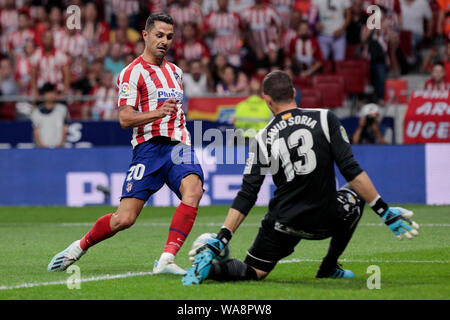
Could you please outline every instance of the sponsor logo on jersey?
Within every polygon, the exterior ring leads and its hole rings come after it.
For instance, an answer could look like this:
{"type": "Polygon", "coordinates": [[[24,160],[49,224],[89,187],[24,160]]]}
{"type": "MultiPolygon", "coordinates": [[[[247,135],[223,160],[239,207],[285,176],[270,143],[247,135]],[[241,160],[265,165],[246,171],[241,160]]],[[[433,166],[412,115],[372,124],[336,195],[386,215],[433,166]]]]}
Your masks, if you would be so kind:
{"type": "Polygon", "coordinates": [[[166,90],[160,89],[158,89],[157,94],[157,96],[158,102],[162,102],[170,98],[173,98],[181,102],[183,101],[183,92],[175,89],[166,90]]]}
{"type": "Polygon", "coordinates": [[[350,143],[348,136],[344,127],[342,126],[340,126],[340,130],[341,134],[342,137],[345,142],[350,143]]]}
{"type": "Polygon", "coordinates": [[[120,94],[125,96],[128,95],[128,94],[130,90],[129,84],[125,82],[121,86],[120,94]]]}

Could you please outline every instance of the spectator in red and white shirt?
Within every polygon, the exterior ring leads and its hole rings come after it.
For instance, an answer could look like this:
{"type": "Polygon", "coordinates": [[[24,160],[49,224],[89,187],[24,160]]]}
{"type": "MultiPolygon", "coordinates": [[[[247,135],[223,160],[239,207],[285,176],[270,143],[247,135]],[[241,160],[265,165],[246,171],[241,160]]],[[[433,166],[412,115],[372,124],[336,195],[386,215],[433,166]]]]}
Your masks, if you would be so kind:
{"type": "Polygon", "coordinates": [[[84,63],[88,58],[88,43],[87,39],[83,36],[79,30],[75,29],[70,29],[63,33],[60,37],[59,42],[55,42],[55,48],[60,50],[66,54],[70,59],[70,65],[71,81],[76,82],[84,77],[84,63]]]}
{"type": "Polygon", "coordinates": [[[35,13],[36,15],[33,29],[34,29],[36,35],[35,36],[35,41],[37,46],[42,46],[42,40],[44,32],[50,28],[50,25],[46,9],[43,5],[37,5],[35,13]]]}
{"type": "Polygon", "coordinates": [[[176,29],[174,34],[180,33],[184,24],[189,23],[195,23],[200,31],[203,23],[203,17],[201,8],[199,4],[195,2],[188,0],[179,0],[172,4],[169,8],[168,12],[170,16],[174,19],[176,29]]]}
{"type": "Polygon", "coordinates": [[[230,55],[239,55],[243,40],[242,28],[243,28],[239,14],[228,10],[228,0],[218,0],[218,10],[213,12],[206,16],[203,28],[205,37],[212,37],[212,44],[211,46],[213,54],[221,53],[230,57],[230,55]]]}
{"type": "Polygon", "coordinates": [[[299,76],[305,79],[312,76],[315,73],[322,67],[323,61],[323,57],[321,53],[320,45],[315,37],[311,36],[308,21],[301,21],[297,30],[297,37],[291,41],[290,50],[290,55],[294,69],[298,70],[299,76]]]}
{"type": "Polygon", "coordinates": [[[16,9],[16,5],[14,0],[5,0],[4,6],[3,7],[0,11],[0,26],[3,32],[3,33],[7,33],[11,32],[16,29],[17,29],[18,25],[18,13],[16,9]]]}
{"type": "Polygon", "coordinates": [[[90,60],[100,57],[104,58],[107,54],[109,49],[109,45],[110,29],[107,23],[103,21],[98,21],[98,14],[96,5],[92,2],[88,2],[84,7],[83,14],[82,33],[88,42],[88,48],[89,56],[90,60]]]}
{"type": "Polygon", "coordinates": [[[31,82],[33,95],[37,98],[38,96],[38,91],[44,84],[48,82],[55,85],[57,89],[62,95],[66,95],[70,85],[70,80],[69,59],[67,55],[54,47],[52,31],[48,30],[44,32],[42,39],[43,46],[37,49],[31,58],[32,65],[31,82]]]}
{"type": "Polygon", "coordinates": [[[425,89],[428,90],[450,90],[450,83],[446,81],[446,72],[443,64],[441,63],[435,63],[431,74],[431,78],[426,81],[425,85],[425,89]]]}
{"type": "Polygon", "coordinates": [[[109,71],[106,71],[102,74],[100,83],[91,90],[90,95],[96,98],[88,104],[83,107],[82,111],[84,119],[103,120],[112,120],[117,119],[118,115],[118,111],[116,106],[117,102],[118,89],[114,82],[113,73],[109,71]]]}
{"type": "Polygon", "coordinates": [[[16,55],[14,71],[15,71],[15,77],[17,84],[19,88],[19,95],[27,95],[27,96],[31,94],[31,80],[30,76],[32,67],[31,58],[35,50],[35,44],[32,39],[28,39],[25,43],[23,53],[16,55]]]}
{"type": "Polygon", "coordinates": [[[176,61],[183,59],[188,62],[196,60],[201,60],[202,64],[205,65],[209,64],[210,54],[209,49],[203,41],[196,38],[197,31],[195,23],[185,23],[182,29],[182,38],[175,44],[173,49],[174,55],[176,61]]]}
{"type": "Polygon", "coordinates": [[[23,52],[24,47],[27,40],[33,40],[34,42],[35,37],[35,33],[30,27],[29,23],[30,19],[29,15],[24,11],[18,12],[18,28],[9,33],[9,47],[10,51],[15,53],[15,54],[23,52]]]}
{"type": "Polygon", "coordinates": [[[289,28],[285,29],[282,36],[281,47],[282,47],[285,54],[288,55],[290,51],[290,46],[293,39],[297,38],[297,30],[299,25],[301,21],[306,19],[302,19],[302,14],[301,12],[297,10],[293,10],[291,16],[291,18],[289,28]]]}
{"type": "Polygon", "coordinates": [[[242,15],[243,21],[248,33],[247,34],[250,45],[252,50],[256,56],[256,59],[260,61],[264,59],[268,52],[268,44],[271,42],[278,44],[281,37],[281,19],[273,8],[265,4],[263,0],[255,0],[255,5],[245,10],[242,15]]]}
{"type": "Polygon", "coordinates": [[[281,20],[283,28],[285,29],[289,28],[291,16],[295,2],[295,0],[270,0],[269,2],[276,11],[278,14],[281,20]]]}
{"type": "Polygon", "coordinates": [[[63,24],[63,16],[61,10],[58,6],[53,6],[50,10],[48,18],[49,18],[50,25],[49,27],[53,34],[55,46],[58,48],[61,38],[65,35],[67,28],[63,24]]]}

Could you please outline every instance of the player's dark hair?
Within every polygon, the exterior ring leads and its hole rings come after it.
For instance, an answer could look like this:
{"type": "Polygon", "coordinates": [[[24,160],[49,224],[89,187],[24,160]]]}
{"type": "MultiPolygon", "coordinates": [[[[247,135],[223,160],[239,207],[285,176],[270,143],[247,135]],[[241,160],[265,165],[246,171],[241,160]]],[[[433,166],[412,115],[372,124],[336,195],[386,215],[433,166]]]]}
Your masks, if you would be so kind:
{"type": "Polygon", "coordinates": [[[293,92],[293,85],[292,81],[290,77],[286,72],[277,70],[269,73],[265,77],[263,81],[263,93],[271,97],[275,103],[292,101],[294,99],[293,92]]]}
{"type": "Polygon", "coordinates": [[[146,21],[145,28],[146,32],[147,31],[151,30],[154,26],[155,21],[159,21],[172,25],[174,25],[174,21],[172,17],[169,14],[161,12],[159,13],[154,13],[149,16],[146,21]]]}

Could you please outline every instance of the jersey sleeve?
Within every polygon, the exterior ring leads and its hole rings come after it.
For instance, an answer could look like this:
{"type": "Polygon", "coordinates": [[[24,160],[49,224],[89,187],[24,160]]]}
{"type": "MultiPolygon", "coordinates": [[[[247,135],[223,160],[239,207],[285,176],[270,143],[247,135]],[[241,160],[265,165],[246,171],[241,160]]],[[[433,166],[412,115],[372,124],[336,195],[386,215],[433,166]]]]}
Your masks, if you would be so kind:
{"type": "Polygon", "coordinates": [[[128,105],[135,107],[138,96],[138,86],[139,72],[134,68],[130,70],[125,68],[119,76],[118,82],[119,86],[119,90],[118,105],[119,107],[128,105]]]}
{"type": "Polygon", "coordinates": [[[254,138],[251,144],[243,175],[243,180],[241,188],[234,200],[231,207],[241,212],[242,214],[247,215],[250,210],[254,205],[257,199],[257,195],[264,180],[265,176],[269,169],[269,163],[267,153],[265,150],[265,146],[261,146],[258,138],[254,138]]]}
{"type": "Polygon", "coordinates": [[[351,147],[350,141],[344,128],[338,118],[332,112],[328,111],[327,119],[328,123],[329,133],[331,149],[333,157],[341,173],[348,182],[352,180],[363,171],[357,162],[354,158],[351,147]]]}

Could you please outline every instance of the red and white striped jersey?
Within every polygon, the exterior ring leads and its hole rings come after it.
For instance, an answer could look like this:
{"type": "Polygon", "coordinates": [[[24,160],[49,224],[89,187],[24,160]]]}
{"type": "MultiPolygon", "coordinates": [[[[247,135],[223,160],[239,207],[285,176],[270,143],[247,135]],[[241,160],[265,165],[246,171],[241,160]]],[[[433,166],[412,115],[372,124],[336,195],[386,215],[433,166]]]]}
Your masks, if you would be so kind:
{"type": "Polygon", "coordinates": [[[291,41],[297,37],[297,34],[295,30],[291,28],[288,28],[290,29],[286,29],[283,33],[282,38],[281,48],[282,47],[285,54],[289,54],[290,50],[291,41]]]}
{"type": "Polygon", "coordinates": [[[186,122],[182,106],[183,104],[182,70],[177,66],[165,60],[161,66],[154,65],[147,62],[139,55],[132,63],[122,70],[118,77],[117,82],[119,89],[119,93],[118,106],[132,106],[136,110],[140,112],[148,112],[160,108],[165,101],[170,98],[175,98],[178,102],[178,112],[171,116],[166,116],[151,123],[133,128],[133,136],[131,142],[133,148],[142,143],[156,136],[165,136],[189,145],[191,144],[189,134],[186,128],[186,122]]]}
{"type": "Polygon", "coordinates": [[[279,16],[281,20],[282,24],[284,28],[289,28],[290,24],[291,15],[295,1],[296,0],[270,0],[270,3],[274,9],[275,9],[279,16]]]}
{"type": "Polygon", "coordinates": [[[319,44],[314,37],[307,39],[303,39],[298,37],[291,40],[290,50],[290,54],[298,63],[302,65],[305,69],[309,67],[314,63],[318,61],[323,61],[323,57],[320,48],[319,44]]]}
{"type": "Polygon", "coordinates": [[[71,36],[68,32],[63,32],[65,33],[60,34],[58,42],[55,41],[55,48],[59,49],[70,57],[70,68],[71,78],[74,80],[80,80],[83,76],[83,71],[85,60],[89,57],[88,44],[87,40],[81,33],[77,33],[71,36]]]}
{"type": "Polygon", "coordinates": [[[436,83],[435,82],[433,78],[431,78],[426,81],[425,86],[424,85],[425,90],[450,90],[450,83],[445,81],[445,80],[438,84],[436,83]]]}
{"type": "Polygon", "coordinates": [[[54,44],[55,48],[60,50],[72,57],[81,57],[86,58],[88,55],[88,42],[86,38],[81,34],[77,33],[71,36],[67,31],[63,33],[59,34],[57,42],[55,38],[54,44]]]}
{"type": "Polygon", "coordinates": [[[241,47],[240,39],[240,35],[242,28],[241,20],[239,14],[232,12],[211,12],[205,19],[204,26],[204,30],[213,29],[215,30],[215,35],[212,44],[212,50],[214,54],[219,53],[227,54],[231,54],[234,49],[241,47]]]}
{"type": "Polygon", "coordinates": [[[278,15],[274,9],[267,5],[263,5],[259,7],[254,6],[247,9],[243,12],[242,17],[243,21],[247,24],[251,31],[255,42],[257,47],[262,48],[264,53],[268,53],[268,43],[273,42],[278,43],[277,27],[281,26],[281,21],[278,15]]]}
{"type": "Polygon", "coordinates": [[[62,67],[69,63],[69,59],[67,55],[63,52],[54,48],[51,53],[45,53],[42,47],[39,47],[34,53],[30,59],[33,66],[37,68],[37,86],[41,87],[47,82],[55,84],[57,90],[63,90],[64,88],[62,67]]]}
{"type": "Polygon", "coordinates": [[[17,29],[18,25],[18,11],[14,10],[10,10],[2,9],[4,10],[0,10],[0,26],[1,28],[3,33],[7,33],[17,29]]]}
{"type": "Polygon", "coordinates": [[[116,107],[117,92],[117,88],[113,85],[112,87],[107,87],[99,85],[92,89],[90,95],[94,96],[97,98],[92,102],[91,107],[94,115],[100,119],[105,120],[110,120],[117,119],[117,113],[118,111],[116,107]]]}
{"type": "Polygon", "coordinates": [[[16,81],[21,83],[20,88],[19,94],[24,95],[29,95],[31,92],[31,64],[30,58],[27,57],[23,54],[17,54],[15,58],[15,65],[14,69],[15,77],[16,81]]]}
{"type": "Polygon", "coordinates": [[[177,31],[181,31],[182,26],[186,23],[194,23],[198,26],[201,27],[203,20],[202,12],[201,8],[198,4],[194,2],[190,2],[187,6],[184,7],[177,4],[176,3],[169,7],[169,13],[173,19],[175,23],[175,27],[177,31]]]}
{"type": "Polygon", "coordinates": [[[133,15],[135,15],[139,13],[139,0],[109,0],[111,7],[112,12],[116,15],[121,14],[119,13],[125,12],[128,16],[133,15]]]}
{"type": "Polygon", "coordinates": [[[31,29],[26,29],[21,31],[17,29],[8,34],[9,44],[9,48],[10,50],[16,52],[14,53],[19,53],[23,52],[23,51],[26,41],[30,39],[34,41],[35,37],[35,32],[31,29]]]}
{"type": "Polygon", "coordinates": [[[210,54],[209,50],[206,44],[200,40],[196,40],[193,44],[189,44],[180,40],[175,44],[173,49],[174,55],[175,60],[184,59],[189,62],[195,60],[200,60],[203,58],[209,58],[210,54]]]}
{"type": "Polygon", "coordinates": [[[92,57],[92,61],[96,57],[98,57],[100,53],[102,48],[101,44],[110,42],[110,30],[109,25],[105,22],[101,21],[96,23],[95,25],[89,24],[84,24],[82,32],[83,36],[87,39],[88,43],[88,47],[89,57],[92,57]]]}

